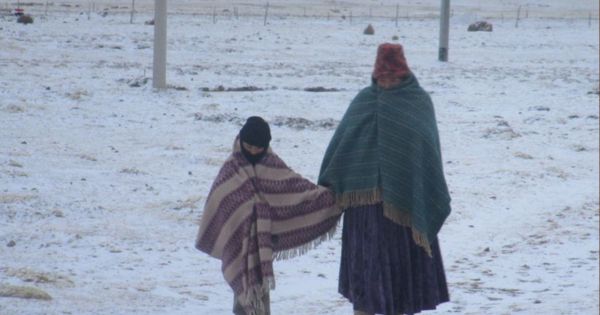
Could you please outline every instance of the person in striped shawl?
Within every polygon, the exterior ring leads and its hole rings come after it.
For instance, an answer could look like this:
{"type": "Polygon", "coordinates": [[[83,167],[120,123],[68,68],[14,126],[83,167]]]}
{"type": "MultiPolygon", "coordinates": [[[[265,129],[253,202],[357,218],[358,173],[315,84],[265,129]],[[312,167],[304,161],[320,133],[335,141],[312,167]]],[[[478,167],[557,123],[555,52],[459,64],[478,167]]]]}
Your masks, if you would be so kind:
{"type": "Polygon", "coordinates": [[[318,186],[291,170],[273,151],[269,146],[271,138],[269,126],[262,118],[254,116],[249,118],[234,141],[233,151],[220,170],[214,182],[207,198],[195,244],[197,249],[221,260],[223,276],[234,292],[234,314],[255,315],[270,315],[269,290],[275,287],[273,260],[289,258],[302,254],[333,235],[340,216],[340,209],[335,206],[335,199],[332,191],[322,186],[318,186]]]}
{"type": "Polygon", "coordinates": [[[338,204],[344,209],[339,287],[339,292],[351,302],[356,314],[383,314],[387,315],[412,314],[435,308],[439,304],[449,300],[448,291],[437,234],[450,211],[450,197],[444,177],[438,131],[433,105],[428,93],[421,88],[416,78],[408,67],[401,44],[385,44],[379,45],[371,85],[365,88],[354,98],[333,135],[322,162],[319,183],[334,190],[338,204]]]}

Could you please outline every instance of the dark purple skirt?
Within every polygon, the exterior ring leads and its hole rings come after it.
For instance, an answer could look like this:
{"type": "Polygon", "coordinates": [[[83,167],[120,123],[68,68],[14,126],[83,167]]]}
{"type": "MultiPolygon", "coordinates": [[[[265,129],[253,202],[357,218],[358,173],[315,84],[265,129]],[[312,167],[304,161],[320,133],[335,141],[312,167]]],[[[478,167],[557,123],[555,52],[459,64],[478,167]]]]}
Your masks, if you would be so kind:
{"type": "Polygon", "coordinates": [[[344,211],[342,242],[342,249],[339,282],[339,292],[353,304],[354,309],[369,313],[391,315],[418,313],[423,310],[435,309],[438,304],[449,301],[449,297],[440,249],[436,237],[431,244],[432,258],[413,241],[411,229],[394,223],[383,216],[383,206],[379,205],[350,208],[344,211]]]}

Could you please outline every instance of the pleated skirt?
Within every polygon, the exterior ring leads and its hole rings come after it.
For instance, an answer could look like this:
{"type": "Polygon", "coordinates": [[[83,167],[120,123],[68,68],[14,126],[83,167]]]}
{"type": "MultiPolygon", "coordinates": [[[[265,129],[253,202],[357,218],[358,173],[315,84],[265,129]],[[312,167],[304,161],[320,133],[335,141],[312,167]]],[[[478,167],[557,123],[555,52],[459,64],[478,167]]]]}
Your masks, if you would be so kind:
{"type": "Polygon", "coordinates": [[[435,309],[437,305],[449,301],[448,289],[440,250],[437,238],[431,242],[432,257],[413,241],[411,229],[397,224],[384,217],[382,204],[378,205],[350,208],[345,210],[343,220],[342,249],[339,279],[339,292],[353,304],[354,310],[375,314],[395,315],[402,314],[414,314],[422,311],[435,309]]]}

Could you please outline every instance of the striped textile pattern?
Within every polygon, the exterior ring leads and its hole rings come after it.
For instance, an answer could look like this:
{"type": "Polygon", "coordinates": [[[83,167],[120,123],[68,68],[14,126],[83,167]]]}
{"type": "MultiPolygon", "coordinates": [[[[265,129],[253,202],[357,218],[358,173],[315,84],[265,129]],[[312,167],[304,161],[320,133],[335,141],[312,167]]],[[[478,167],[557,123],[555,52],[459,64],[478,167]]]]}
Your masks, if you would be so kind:
{"type": "Polygon", "coordinates": [[[428,93],[422,89],[414,75],[410,74],[400,85],[391,89],[381,89],[375,83],[359,92],[351,103],[334,134],[323,159],[319,179],[319,184],[329,187],[335,191],[338,204],[345,208],[383,203],[385,216],[400,225],[411,227],[414,241],[431,254],[429,241],[437,234],[450,212],[450,197],[444,176],[437,124],[433,105],[428,93]]]}
{"type": "Polygon", "coordinates": [[[335,198],[332,191],[322,186],[315,185],[290,169],[270,148],[264,158],[254,166],[245,159],[240,151],[239,137],[234,142],[233,151],[220,170],[209,192],[202,216],[195,244],[197,249],[221,260],[224,278],[233,290],[239,301],[248,314],[260,314],[265,307],[262,303],[262,296],[270,289],[274,289],[275,283],[272,263],[274,259],[285,259],[300,255],[332,236],[335,232],[341,212],[335,204],[335,198]]]}

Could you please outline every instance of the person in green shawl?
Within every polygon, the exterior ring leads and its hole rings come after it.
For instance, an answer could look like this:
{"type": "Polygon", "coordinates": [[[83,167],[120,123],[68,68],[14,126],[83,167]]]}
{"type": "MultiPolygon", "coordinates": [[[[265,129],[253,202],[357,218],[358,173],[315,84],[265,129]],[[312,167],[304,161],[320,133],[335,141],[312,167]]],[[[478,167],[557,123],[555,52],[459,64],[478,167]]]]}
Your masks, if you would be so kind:
{"type": "Polygon", "coordinates": [[[341,260],[339,278],[339,292],[353,304],[354,314],[383,314],[387,315],[410,314],[433,309],[438,305],[450,300],[437,235],[450,211],[450,197],[444,176],[437,123],[431,98],[420,86],[407,64],[402,45],[386,43],[379,45],[371,85],[359,92],[349,106],[334,134],[326,151],[320,170],[319,183],[335,191],[337,205],[344,210],[341,260]]]}

